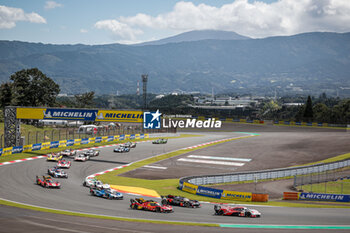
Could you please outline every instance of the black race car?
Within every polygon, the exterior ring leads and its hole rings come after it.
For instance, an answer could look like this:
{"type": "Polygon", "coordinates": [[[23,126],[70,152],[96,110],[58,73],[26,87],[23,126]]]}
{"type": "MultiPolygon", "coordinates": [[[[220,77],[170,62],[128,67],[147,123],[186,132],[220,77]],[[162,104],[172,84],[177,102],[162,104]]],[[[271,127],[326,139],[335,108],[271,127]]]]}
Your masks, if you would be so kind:
{"type": "Polygon", "coordinates": [[[166,196],[162,196],[162,204],[165,205],[165,204],[177,206],[188,207],[194,208],[198,208],[202,205],[196,200],[191,200],[187,198],[179,196],[168,195],[166,196]]]}

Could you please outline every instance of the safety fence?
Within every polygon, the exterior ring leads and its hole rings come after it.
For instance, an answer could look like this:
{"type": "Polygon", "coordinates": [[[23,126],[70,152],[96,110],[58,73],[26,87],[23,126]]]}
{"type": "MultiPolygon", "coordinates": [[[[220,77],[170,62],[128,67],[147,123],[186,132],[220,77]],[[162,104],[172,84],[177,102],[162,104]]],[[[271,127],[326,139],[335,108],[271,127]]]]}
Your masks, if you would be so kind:
{"type": "Polygon", "coordinates": [[[295,126],[301,126],[318,127],[329,127],[342,128],[346,128],[349,126],[346,124],[333,124],[318,122],[309,122],[291,121],[284,121],[286,120],[280,121],[277,120],[273,122],[275,126],[276,125],[280,125],[295,126]]]}
{"type": "Polygon", "coordinates": [[[307,166],[301,166],[288,168],[284,168],[249,172],[242,172],[229,174],[211,175],[193,176],[181,178],[179,182],[179,189],[188,192],[198,195],[207,196],[215,198],[224,199],[234,200],[241,201],[258,201],[254,199],[252,193],[245,193],[215,189],[207,187],[201,186],[202,185],[218,184],[235,182],[246,181],[253,181],[257,182],[258,180],[273,179],[291,177],[298,175],[302,175],[314,173],[318,173],[342,168],[350,166],[350,158],[345,160],[330,163],[326,163],[318,164],[307,166]]]}
{"type": "Polygon", "coordinates": [[[129,139],[133,140],[134,139],[140,139],[149,138],[149,134],[125,134],[121,135],[107,136],[100,137],[96,137],[77,139],[68,140],[54,141],[34,144],[22,146],[3,148],[0,149],[0,156],[5,155],[9,155],[18,153],[36,151],[49,149],[56,148],[61,148],[79,145],[107,142],[118,141],[129,139]]]}

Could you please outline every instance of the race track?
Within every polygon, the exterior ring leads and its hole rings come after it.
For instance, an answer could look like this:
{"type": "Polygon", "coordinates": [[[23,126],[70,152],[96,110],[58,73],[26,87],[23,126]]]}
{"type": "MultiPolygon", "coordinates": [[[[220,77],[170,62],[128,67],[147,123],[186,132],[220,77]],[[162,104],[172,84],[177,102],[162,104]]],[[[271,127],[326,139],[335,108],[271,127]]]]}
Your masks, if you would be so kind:
{"type": "MultiPolygon", "coordinates": [[[[62,185],[62,189],[56,190],[43,188],[35,184],[35,175],[45,175],[49,166],[54,166],[55,163],[46,161],[46,159],[40,159],[7,165],[0,167],[0,197],[8,200],[45,207],[64,210],[96,214],[144,219],[207,223],[264,224],[311,225],[348,225],[350,221],[349,209],[328,209],[306,208],[264,207],[261,206],[253,207],[263,213],[263,217],[259,219],[242,218],[217,216],[214,215],[213,204],[203,204],[202,208],[196,209],[190,209],[178,207],[174,207],[174,213],[166,214],[159,214],[150,212],[130,210],[129,205],[129,199],[136,197],[133,195],[124,194],[124,200],[108,200],[101,198],[90,196],[89,189],[82,186],[82,183],[86,176],[108,169],[163,153],[219,139],[243,136],[242,134],[225,132],[212,132],[200,137],[170,139],[168,143],[164,145],[154,145],[150,142],[139,143],[136,148],[132,149],[130,153],[112,153],[113,147],[101,148],[100,156],[92,158],[89,162],[74,162],[71,168],[67,170],[69,177],[68,179],[59,179],[62,185]]],[[[250,138],[235,141],[236,144],[243,143],[254,138],[250,138]]]]}

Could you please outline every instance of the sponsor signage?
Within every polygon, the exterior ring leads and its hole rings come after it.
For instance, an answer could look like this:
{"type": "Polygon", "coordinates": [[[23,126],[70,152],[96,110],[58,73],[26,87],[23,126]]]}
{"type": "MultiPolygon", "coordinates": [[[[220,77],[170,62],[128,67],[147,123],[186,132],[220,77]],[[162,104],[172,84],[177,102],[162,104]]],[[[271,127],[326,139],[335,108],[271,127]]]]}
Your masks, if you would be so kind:
{"type": "Polygon", "coordinates": [[[299,200],[307,200],[326,201],[345,202],[350,202],[350,195],[336,194],[315,193],[300,193],[299,198],[299,200]]]}
{"type": "Polygon", "coordinates": [[[216,198],[220,199],[222,194],[222,190],[215,189],[202,186],[198,186],[197,191],[197,193],[195,194],[199,195],[215,198],[216,198]]]}
{"type": "Polygon", "coordinates": [[[128,111],[108,110],[86,109],[77,109],[55,108],[17,108],[17,119],[38,119],[40,120],[44,119],[57,120],[69,120],[92,121],[104,121],[133,122],[143,122],[143,111],[128,111]]]}
{"type": "Polygon", "coordinates": [[[19,153],[23,152],[23,147],[21,146],[16,146],[18,147],[13,147],[12,150],[12,154],[19,153]]]}
{"type": "Polygon", "coordinates": [[[107,142],[108,141],[109,142],[114,140],[114,136],[108,136],[107,142]]]}
{"type": "Polygon", "coordinates": [[[96,137],[95,140],[96,143],[100,143],[102,141],[102,137],[96,137]]]}
{"type": "Polygon", "coordinates": [[[32,145],[25,145],[24,148],[23,152],[24,150],[24,152],[28,152],[32,151],[32,145]]]}
{"type": "Polygon", "coordinates": [[[252,193],[248,192],[241,192],[233,191],[223,190],[222,194],[221,199],[227,200],[244,201],[251,201],[252,199],[252,193]]]}
{"type": "Polygon", "coordinates": [[[50,148],[58,148],[60,144],[60,142],[59,141],[55,141],[50,143],[50,148]]]}
{"type": "Polygon", "coordinates": [[[75,140],[67,140],[66,145],[69,146],[73,146],[75,144],[75,140]]]}
{"type": "MultiPolygon", "coordinates": [[[[59,141],[59,147],[66,147],[67,145],[67,140],[63,140],[59,141]]],[[[73,143],[72,146],[74,143],[73,141],[73,143]]]]}
{"type": "Polygon", "coordinates": [[[2,155],[3,151],[2,147],[1,149],[0,147],[0,157],[2,155]]]}
{"type": "Polygon", "coordinates": [[[184,182],[183,182],[182,186],[182,190],[193,194],[196,194],[198,186],[190,183],[184,182]]]}
{"type": "Polygon", "coordinates": [[[89,142],[89,138],[83,138],[85,139],[81,139],[81,144],[88,144],[89,142]]]}
{"type": "Polygon", "coordinates": [[[161,127],[161,112],[160,114],[158,109],[156,112],[144,112],[143,119],[143,127],[146,129],[160,129],[161,127]]]}
{"type": "Polygon", "coordinates": [[[42,144],[40,143],[36,143],[38,144],[33,144],[32,147],[32,151],[41,150],[42,146],[42,144]]]}

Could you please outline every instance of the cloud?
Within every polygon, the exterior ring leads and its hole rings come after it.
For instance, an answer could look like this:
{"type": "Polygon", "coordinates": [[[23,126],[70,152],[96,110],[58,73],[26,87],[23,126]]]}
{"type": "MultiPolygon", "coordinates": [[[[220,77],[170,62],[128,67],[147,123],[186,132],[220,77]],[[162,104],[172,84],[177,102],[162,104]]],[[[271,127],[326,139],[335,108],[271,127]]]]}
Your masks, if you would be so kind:
{"type": "Polygon", "coordinates": [[[25,13],[22,9],[18,8],[7,7],[5,6],[0,5],[0,29],[9,29],[15,27],[17,21],[27,21],[33,23],[46,23],[46,22],[45,18],[44,18],[38,14],[33,12],[31,13],[25,13]]]}
{"type": "Polygon", "coordinates": [[[87,33],[89,31],[85,29],[80,29],[80,32],[83,33],[87,33]]]}
{"type": "Polygon", "coordinates": [[[54,1],[46,1],[44,8],[47,10],[52,9],[59,7],[63,7],[63,5],[59,3],[57,3],[54,1]]]}
{"type": "Polygon", "coordinates": [[[255,38],[279,35],[289,35],[312,31],[326,31],[343,32],[350,31],[350,0],[280,0],[270,3],[265,3],[258,0],[253,2],[248,2],[248,0],[236,0],[231,3],[216,7],[204,4],[195,5],[194,3],[182,1],[175,4],[172,11],[153,16],[141,13],[127,17],[121,17],[111,20],[105,20],[97,22],[95,26],[103,22],[111,25],[102,27],[118,35],[122,35],[131,39],[147,29],[164,30],[172,30],[178,32],[209,29],[234,31],[240,34],[255,38]],[[120,26],[111,26],[112,24],[120,26]]]}
{"type": "Polygon", "coordinates": [[[127,39],[135,40],[137,35],[144,33],[141,30],[132,28],[128,25],[124,23],[119,22],[116,20],[103,20],[101,21],[96,22],[94,26],[98,29],[104,29],[112,31],[113,33],[114,34],[120,37],[120,38],[127,39]]]}

